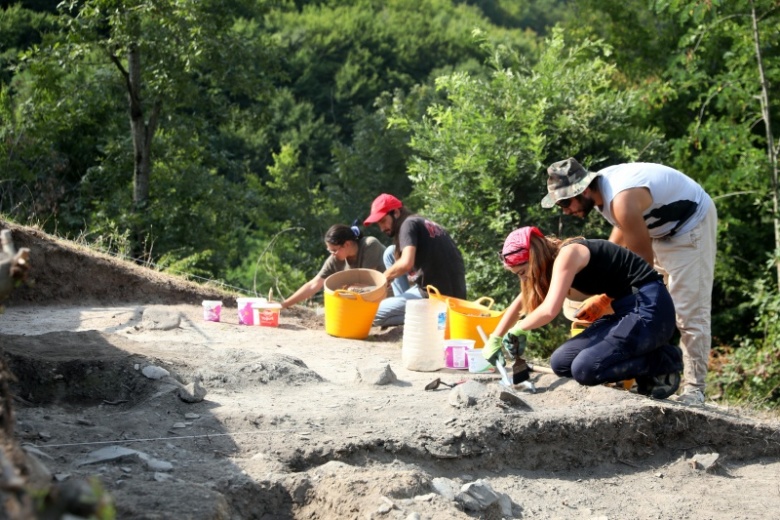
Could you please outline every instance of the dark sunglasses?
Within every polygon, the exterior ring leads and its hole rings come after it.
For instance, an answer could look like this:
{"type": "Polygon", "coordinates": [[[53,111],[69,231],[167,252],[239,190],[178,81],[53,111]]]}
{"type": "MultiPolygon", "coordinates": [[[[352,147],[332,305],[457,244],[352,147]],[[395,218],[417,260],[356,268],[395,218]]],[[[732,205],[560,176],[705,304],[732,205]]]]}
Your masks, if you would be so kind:
{"type": "Polygon", "coordinates": [[[515,254],[517,254],[527,250],[527,248],[520,248],[520,249],[504,254],[502,252],[498,252],[498,255],[502,263],[507,263],[506,258],[515,254]]]}
{"type": "Polygon", "coordinates": [[[558,200],[555,204],[564,209],[568,208],[571,204],[572,200],[576,198],[576,196],[571,198],[563,199],[558,200]]]}

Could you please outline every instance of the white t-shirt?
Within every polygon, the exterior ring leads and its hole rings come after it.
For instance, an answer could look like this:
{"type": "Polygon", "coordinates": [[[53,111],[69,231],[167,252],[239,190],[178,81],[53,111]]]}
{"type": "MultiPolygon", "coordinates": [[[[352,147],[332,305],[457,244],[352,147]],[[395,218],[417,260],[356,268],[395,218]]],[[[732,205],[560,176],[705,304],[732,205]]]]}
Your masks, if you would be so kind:
{"type": "Polygon", "coordinates": [[[674,169],[663,165],[650,163],[626,163],[609,167],[599,171],[599,189],[603,199],[603,208],[595,208],[613,225],[617,225],[611,211],[611,202],[617,194],[629,188],[643,187],[649,190],[653,200],[652,204],[643,214],[651,238],[659,238],[683,234],[691,230],[707,215],[711,202],[710,196],[693,179],[674,169]]]}

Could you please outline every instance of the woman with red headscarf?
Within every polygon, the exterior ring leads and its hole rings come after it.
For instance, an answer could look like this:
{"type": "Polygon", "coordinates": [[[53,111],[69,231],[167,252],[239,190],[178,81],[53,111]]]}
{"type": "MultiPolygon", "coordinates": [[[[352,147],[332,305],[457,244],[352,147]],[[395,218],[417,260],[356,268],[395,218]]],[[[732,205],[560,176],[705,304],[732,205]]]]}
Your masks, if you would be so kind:
{"type": "Polygon", "coordinates": [[[636,378],[638,392],[658,399],[668,398],[678,389],[683,366],[681,350],[670,343],[675,329],[675,313],[673,303],[660,275],[643,259],[629,250],[605,240],[590,240],[579,237],[563,241],[553,237],[545,237],[537,227],[523,227],[512,232],[506,239],[500,257],[505,268],[520,278],[521,292],[510,305],[484,349],[484,357],[494,364],[503,362],[502,346],[517,356],[522,355],[529,332],[550,323],[561,311],[565,298],[572,296],[571,290],[590,295],[605,293],[610,300],[614,313],[598,318],[584,331],[568,340],[555,351],[551,358],[551,368],[560,377],[571,377],[581,384],[590,386],[636,378]]]}

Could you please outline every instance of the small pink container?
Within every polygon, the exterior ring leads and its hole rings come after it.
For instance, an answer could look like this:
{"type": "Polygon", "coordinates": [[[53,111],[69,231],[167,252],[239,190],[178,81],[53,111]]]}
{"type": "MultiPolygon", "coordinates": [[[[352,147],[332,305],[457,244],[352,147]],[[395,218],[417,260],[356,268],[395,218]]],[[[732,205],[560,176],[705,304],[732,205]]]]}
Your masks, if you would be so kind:
{"type": "Polygon", "coordinates": [[[468,360],[467,351],[473,349],[476,340],[464,339],[448,339],[444,341],[444,359],[446,368],[457,369],[463,370],[468,369],[468,360]]]}
{"type": "Polygon", "coordinates": [[[220,318],[222,305],[222,301],[204,300],[202,303],[204,315],[204,321],[210,321],[219,322],[220,318]]]}

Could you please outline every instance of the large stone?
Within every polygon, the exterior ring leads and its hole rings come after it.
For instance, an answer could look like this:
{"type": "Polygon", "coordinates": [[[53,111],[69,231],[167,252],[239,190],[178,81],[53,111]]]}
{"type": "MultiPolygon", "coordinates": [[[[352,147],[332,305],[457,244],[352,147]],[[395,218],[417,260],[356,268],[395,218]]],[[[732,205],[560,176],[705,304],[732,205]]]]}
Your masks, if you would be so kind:
{"type": "Polygon", "coordinates": [[[457,386],[451,390],[448,400],[449,404],[457,408],[460,408],[474,406],[478,403],[479,399],[484,396],[487,390],[485,385],[476,381],[468,381],[457,386]]]}
{"type": "Polygon", "coordinates": [[[141,323],[141,328],[148,330],[162,330],[162,331],[175,329],[180,326],[181,318],[181,314],[177,312],[172,312],[162,309],[152,307],[144,310],[141,323]]]}
{"type": "Polygon", "coordinates": [[[196,378],[192,383],[183,386],[179,388],[178,396],[183,401],[187,403],[197,403],[203,401],[208,392],[198,379],[196,378]]]}
{"type": "Polygon", "coordinates": [[[460,492],[467,494],[476,500],[480,505],[482,511],[499,500],[499,496],[492,488],[488,482],[482,479],[477,480],[477,481],[463,485],[460,492]]]}
{"type": "Polygon", "coordinates": [[[397,377],[388,363],[377,363],[367,362],[356,367],[356,374],[355,381],[377,386],[392,384],[397,381],[397,377]]]}
{"type": "Polygon", "coordinates": [[[443,497],[449,500],[454,500],[458,487],[456,482],[450,479],[442,477],[437,477],[432,480],[431,484],[435,492],[436,492],[443,497]]]}

